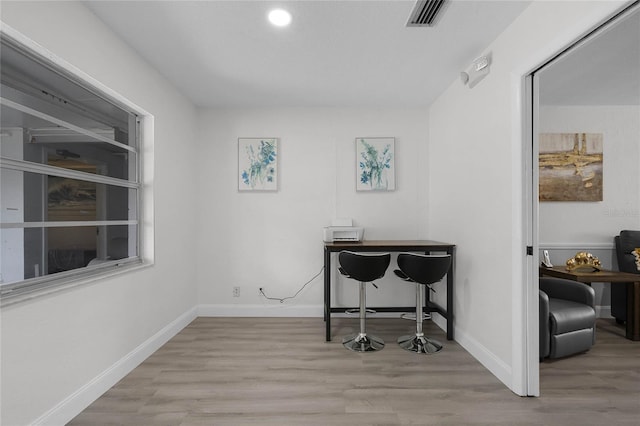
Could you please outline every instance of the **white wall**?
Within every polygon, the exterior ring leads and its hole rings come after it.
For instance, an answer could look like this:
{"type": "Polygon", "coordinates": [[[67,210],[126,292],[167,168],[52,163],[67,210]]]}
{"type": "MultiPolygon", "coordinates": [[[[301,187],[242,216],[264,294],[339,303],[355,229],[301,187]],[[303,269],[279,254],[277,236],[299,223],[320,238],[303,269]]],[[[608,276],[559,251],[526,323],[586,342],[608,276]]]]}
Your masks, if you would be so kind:
{"type": "MultiPolygon", "coordinates": [[[[156,266],[10,307],[2,309],[2,424],[26,424],[38,418],[64,424],[64,416],[79,406],[77,392],[98,381],[97,389],[108,380],[100,376],[177,319],[187,318],[195,303],[202,303],[207,314],[255,312],[255,306],[285,311],[280,303],[265,302],[257,296],[257,287],[264,286],[268,293],[282,297],[291,295],[322,266],[321,228],[337,216],[350,216],[367,228],[367,238],[431,238],[458,243],[456,338],[512,388],[513,346],[511,323],[516,316],[510,308],[513,288],[522,285],[514,278],[522,275],[521,145],[513,136],[517,122],[511,113],[516,94],[511,79],[529,65],[538,64],[616,8],[616,2],[545,2],[533,4],[489,49],[495,54],[491,75],[471,91],[454,82],[427,112],[418,110],[204,110],[195,122],[193,107],[81,5],[74,2],[2,2],[2,20],[155,115],[155,190],[156,266]],[[237,137],[270,136],[281,138],[281,191],[268,194],[238,194],[236,187],[237,137]],[[398,190],[387,194],[355,193],[355,136],[395,136],[396,140],[398,190]],[[232,286],[242,286],[241,298],[231,298],[232,286]]],[[[321,316],[322,284],[317,281],[288,304],[321,316]]],[[[371,292],[370,301],[392,295],[394,283],[386,279],[381,292],[371,292]]],[[[346,302],[355,301],[355,291],[339,296],[346,302]]],[[[411,292],[392,297],[411,299],[411,292]]]]}
{"type": "Polygon", "coordinates": [[[522,77],[583,34],[620,6],[618,2],[535,2],[521,14],[507,30],[481,53],[492,53],[491,73],[472,90],[456,81],[430,107],[429,159],[430,185],[429,192],[429,237],[458,243],[455,308],[456,339],[513,390],[521,394],[526,387],[523,377],[522,320],[525,275],[524,202],[524,152],[520,114],[522,77]]]}
{"type": "Polygon", "coordinates": [[[3,22],[155,116],[155,146],[145,154],[155,159],[155,178],[148,183],[155,195],[155,266],[106,279],[1,309],[1,339],[2,425],[25,425],[38,419],[48,424],[62,424],[111,385],[144,357],[146,353],[194,317],[197,293],[195,284],[196,272],[193,250],[196,234],[195,219],[196,175],[193,165],[195,161],[195,111],[192,105],[98,20],[79,2],[2,2],[1,18],[3,22]]]}
{"type": "MultiPolygon", "coordinates": [[[[539,228],[540,248],[548,250],[553,264],[563,264],[578,251],[588,251],[597,256],[605,268],[617,268],[613,236],[623,229],[640,229],[640,143],[638,139],[640,132],[640,106],[545,106],[540,108],[540,131],[546,133],[603,133],[603,202],[541,202],[539,208],[539,228]]],[[[610,284],[594,283],[598,313],[602,317],[610,317],[610,284]]]]}
{"type": "Polygon", "coordinates": [[[613,236],[623,229],[640,229],[640,143],[638,139],[640,132],[640,106],[546,106],[540,108],[540,131],[546,133],[571,133],[582,132],[603,134],[603,202],[542,202],[539,209],[540,231],[540,244],[595,243],[613,245],[613,236]]]}
{"type": "MultiPolygon", "coordinates": [[[[200,190],[198,263],[206,267],[198,269],[199,297],[203,315],[294,315],[322,316],[323,288],[321,275],[296,298],[282,303],[269,301],[259,296],[258,287],[264,287],[268,296],[291,297],[309,279],[321,270],[323,262],[322,227],[330,225],[334,217],[349,217],[365,229],[365,239],[414,239],[426,236],[426,137],[428,129],[426,109],[379,109],[294,108],[290,109],[204,110],[199,115],[199,155],[197,166],[200,181],[205,183],[200,190]],[[276,137],[280,139],[280,190],[274,193],[239,193],[237,189],[237,137],[276,137]],[[395,137],[396,191],[383,193],[356,192],[355,137],[395,137]],[[232,286],[241,286],[241,297],[232,297],[232,286]]],[[[378,290],[371,289],[367,294],[369,304],[414,303],[414,289],[398,283],[389,270],[378,290]]],[[[335,285],[335,303],[357,305],[357,285],[350,282],[335,285]]]]}

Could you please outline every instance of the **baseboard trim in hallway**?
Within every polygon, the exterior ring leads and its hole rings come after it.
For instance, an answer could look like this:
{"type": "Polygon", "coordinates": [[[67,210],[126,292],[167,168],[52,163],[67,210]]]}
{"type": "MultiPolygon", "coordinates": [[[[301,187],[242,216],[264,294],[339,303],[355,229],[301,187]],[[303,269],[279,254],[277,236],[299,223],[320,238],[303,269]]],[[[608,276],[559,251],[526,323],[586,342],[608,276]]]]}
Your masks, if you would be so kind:
{"type": "Polygon", "coordinates": [[[364,354],[348,351],[341,345],[341,338],[359,328],[358,318],[337,318],[332,324],[335,338],[330,342],[324,342],[324,324],[321,318],[209,318],[199,317],[115,386],[70,422],[70,426],[123,425],[191,426],[288,425],[408,425],[415,424],[441,426],[516,424],[523,426],[556,425],[570,426],[637,425],[638,411],[637,397],[639,368],[637,343],[625,339],[620,327],[610,321],[598,320],[598,342],[589,352],[565,359],[541,362],[541,397],[525,399],[514,394],[456,341],[446,341],[445,333],[431,321],[425,322],[425,333],[445,343],[445,350],[435,355],[420,355],[405,351],[396,344],[397,337],[415,330],[410,321],[400,319],[374,318],[367,322],[367,328],[386,342],[384,350],[364,354]]]}
{"type": "Polygon", "coordinates": [[[31,424],[38,425],[63,425],[70,421],[89,406],[102,395],[128,374],[193,321],[197,316],[197,309],[195,307],[181,315],[100,374],[63,400],[31,424]]]}
{"type": "Polygon", "coordinates": [[[255,304],[251,305],[241,304],[236,305],[222,304],[203,304],[198,306],[198,317],[323,317],[323,305],[300,305],[276,304],[255,304]]]}

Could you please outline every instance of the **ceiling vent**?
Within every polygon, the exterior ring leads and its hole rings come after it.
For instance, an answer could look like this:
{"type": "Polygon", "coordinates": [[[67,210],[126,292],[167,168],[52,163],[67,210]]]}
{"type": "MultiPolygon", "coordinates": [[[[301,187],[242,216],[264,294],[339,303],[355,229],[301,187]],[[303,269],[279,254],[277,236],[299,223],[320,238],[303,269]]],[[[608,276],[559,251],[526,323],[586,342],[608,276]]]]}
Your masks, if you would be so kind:
{"type": "Polygon", "coordinates": [[[407,24],[407,27],[430,27],[435,25],[438,14],[442,9],[446,1],[447,0],[419,0],[416,4],[414,8],[407,24]]]}

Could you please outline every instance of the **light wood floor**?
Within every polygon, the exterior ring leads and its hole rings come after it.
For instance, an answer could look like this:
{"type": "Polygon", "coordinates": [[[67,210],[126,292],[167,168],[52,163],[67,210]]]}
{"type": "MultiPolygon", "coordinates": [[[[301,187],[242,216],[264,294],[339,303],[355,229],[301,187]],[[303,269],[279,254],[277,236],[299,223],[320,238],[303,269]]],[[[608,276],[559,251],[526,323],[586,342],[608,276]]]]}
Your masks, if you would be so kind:
{"type": "Polygon", "coordinates": [[[444,333],[430,322],[425,322],[426,334],[440,339],[446,346],[441,353],[429,356],[413,354],[400,349],[395,343],[397,336],[413,330],[413,324],[408,320],[383,318],[369,320],[369,329],[388,343],[381,352],[361,354],[343,349],[340,337],[357,328],[357,318],[332,318],[334,341],[324,342],[324,322],[317,318],[198,318],[72,421],[70,425],[323,425],[640,425],[640,343],[623,339],[623,329],[611,321],[600,320],[596,346],[586,354],[541,364],[541,398],[517,397],[456,343],[446,341],[444,333]]]}

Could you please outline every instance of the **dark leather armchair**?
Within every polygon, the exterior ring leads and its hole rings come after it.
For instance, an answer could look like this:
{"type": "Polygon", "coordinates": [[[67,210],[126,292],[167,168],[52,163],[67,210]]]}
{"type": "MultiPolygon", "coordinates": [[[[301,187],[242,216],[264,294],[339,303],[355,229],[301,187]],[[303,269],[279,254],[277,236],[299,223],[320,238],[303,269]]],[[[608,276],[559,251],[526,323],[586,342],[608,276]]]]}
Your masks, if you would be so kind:
{"type": "Polygon", "coordinates": [[[595,341],[596,316],[595,309],[595,292],[590,286],[574,281],[559,278],[541,277],[539,283],[539,294],[540,302],[539,306],[540,336],[540,359],[549,358],[559,358],[587,351],[591,348],[595,341]]]}
{"type": "MultiPolygon", "coordinates": [[[[634,256],[631,253],[634,249],[640,247],[640,231],[626,230],[622,230],[618,236],[615,236],[615,246],[619,272],[639,273],[636,265],[634,256]]],[[[611,314],[620,325],[626,321],[627,309],[627,286],[621,283],[611,284],[611,314]]]]}

